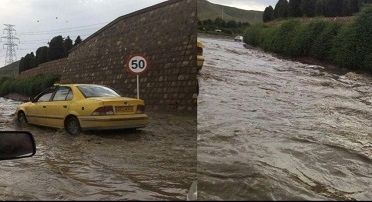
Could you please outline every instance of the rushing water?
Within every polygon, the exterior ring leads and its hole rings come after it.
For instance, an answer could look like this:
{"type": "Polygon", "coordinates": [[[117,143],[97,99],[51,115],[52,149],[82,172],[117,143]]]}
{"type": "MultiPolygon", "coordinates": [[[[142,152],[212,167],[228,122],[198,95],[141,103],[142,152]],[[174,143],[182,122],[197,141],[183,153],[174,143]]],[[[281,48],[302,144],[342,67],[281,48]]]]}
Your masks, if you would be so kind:
{"type": "Polygon", "coordinates": [[[242,43],[229,40],[200,37],[199,40],[206,46],[204,52],[206,61],[200,73],[200,94],[198,102],[198,189],[199,199],[241,199],[293,200],[322,199],[339,200],[347,199],[366,200],[372,198],[372,76],[330,71],[325,67],[281,59],[259,50],[244,48],[242,43]]]}
{"type": "MultiPolygon", "coordinates": [[[[196,179],[196,118],[161,114],[150,114],[150,123],[148,127],[138,131],[87,132],[76,137],[72,137],[63,131],[33,126],[28,126],[22,129],[32,131],[37,144],[37,154],[31,158],[0,162],[0,200],[133,200],[186,200],[186,196],[190,186],[196,179]]],[[[0,98],[0,130],[14,130],[19,129],[14,122],[14,113],[18,102],[0,98]]]]}

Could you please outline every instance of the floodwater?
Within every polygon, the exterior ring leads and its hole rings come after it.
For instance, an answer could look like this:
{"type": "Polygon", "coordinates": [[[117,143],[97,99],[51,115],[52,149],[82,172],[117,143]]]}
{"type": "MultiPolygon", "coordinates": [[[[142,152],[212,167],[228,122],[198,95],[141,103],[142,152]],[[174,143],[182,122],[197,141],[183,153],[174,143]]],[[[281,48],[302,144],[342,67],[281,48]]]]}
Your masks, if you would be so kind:
{"type": "Polygon", "coordinates": [[[328,68],[282,59],[256,49],[245,49],[241,43],[226,39],[208,38],[204,36],[198,38],[205,46],[204,53],[206,61],[200,73],[200,93],[198,100],[198,199],[276,200],[367,200],[372,198],[372,76],[350,73],[332,70],[328,68]]]}
{"type": "Polygon", "coordinates": [[[150,117],[150,124],[145,128],[136,131],[130,130],[95,132],[87,132],[74,137],[61,130],[31,126],[20,128],[14,123],[14,112],[19,102],[0,98],[0,130],[28,130],[34,135],[37,146],[37,154],[31,158],[0,162],[0,200],[186,200],[186,196],[191,185],[196,179],[196,117],[148,113],[150,117]]]}

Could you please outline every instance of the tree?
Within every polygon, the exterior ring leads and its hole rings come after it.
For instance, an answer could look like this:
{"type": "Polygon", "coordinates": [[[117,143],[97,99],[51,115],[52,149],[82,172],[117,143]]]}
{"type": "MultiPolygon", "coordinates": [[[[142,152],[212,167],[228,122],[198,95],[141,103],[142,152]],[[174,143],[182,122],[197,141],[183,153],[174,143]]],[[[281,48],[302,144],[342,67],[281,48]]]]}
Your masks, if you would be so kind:
{"type": "Polygon", "coordinates": [[[301,5],[301,9],[303,13],[304,16],[310,17],[314,17],[316,13],[316,0],[302,0],[301,5]]]}
{"type": "Polygon", "coordinates": [[[64,41],[64,45],[63,43],[65,51],[65,56],[68,56],[69,51],[71,50],[73,46],[73,42],[70,38],[68,35],[67,37],[64,41]]]}
{"type": "Polygon", "coordinates": [[[42,46],[44,47],[39,47],[36,52],[36,61],[37,65],[47,62],[48,62],[48,47],[46,46],[42,46]]]}
{"type": "Polygon", "coordinates": [[[49,43],[48,56],[49,60],[54,60],[62,58],[65,56],[64,41],[62,37],[63,36],[57,36],[53,38],[49,43]]]}
{"type": "Polygon", "coordinates": [[[342,10],[342,16],[350,16],[359,11],[360,9],[359,5],[359,1],[357,0],[345,0],[343,1],[342,10]]]}
{"type": "Polygon", "coordinates": [[[326,2],[325,0],[324,15],[327,17],[331,17],[342,16],[342,12],[343,0],[327,0],[326,2]]]}
{"type": "Polygon", "coordinates": [[[29,56],[29,69],[36,67],[37,67],[36,57],[35,56],[33,52],[31,52],[31,54],[29,56]]]}
{"type": "Polygon", "coordinates": [[[25,71],[25,57],[23,57],[20,59],[19,68],[19,72],[21,72],[25,71]]]}
{"type": "Polygon", "coordinates": [[[289,0],[288,7],[288,16],[291,17],[302,17],[303,15],[301,8],[301,0],[289,0]]]}
{"type": "Polygon", "coordinates": [[[225,22],[222,18],[219,17],[215,19],[214,24],[220,28],[223,27],[225,27],[226,23],[225,22]]]}
{"type": "Polygon", "coordinates": [[[317,0],[315,7],[315,12],[316,16],[320,16],[324,15],[325,11],[325,0],[317,0]]]}
{"type": "Polygon", "coordinates": [[[263,20],[264,22],[268,22],[274,20],[274,10],[272,6],[268,6],[270,7],[266,7],[263,14],[263,20]]]}
{"type": "Polygon", "coordinates": [[[274,14],[275,14],[275,18],[286,18],[288,15],[288,4],[287,0],[279,0],[275,7],[274,14]]]}
{"type": "Polygon", "coordinates": [[[74,45],[75,46],[81,43],[82,41],[82,40],[79,35],[75,40],[74,45]]]}
{"type": "Polygon", "coordinates": [[[228,28],[237,28],[238,25],[236,21],[232,20],[231,20],[227,22],[226,25],[228,28]]]}

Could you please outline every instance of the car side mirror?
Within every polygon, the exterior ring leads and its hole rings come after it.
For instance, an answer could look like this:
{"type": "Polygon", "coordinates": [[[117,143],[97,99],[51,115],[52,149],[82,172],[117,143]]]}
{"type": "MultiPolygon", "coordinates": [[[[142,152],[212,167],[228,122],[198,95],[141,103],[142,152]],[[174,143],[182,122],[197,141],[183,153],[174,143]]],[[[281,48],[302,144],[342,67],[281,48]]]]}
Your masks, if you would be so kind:
{"type": "Polygon", "coordinates": [[[10,131],[12,132],[6,131],[0,131],[0,160],[7,160],[24,158],[31,157],[36,153],[36,147],[34,139],[31,133],[23,131],[10,131]]]}

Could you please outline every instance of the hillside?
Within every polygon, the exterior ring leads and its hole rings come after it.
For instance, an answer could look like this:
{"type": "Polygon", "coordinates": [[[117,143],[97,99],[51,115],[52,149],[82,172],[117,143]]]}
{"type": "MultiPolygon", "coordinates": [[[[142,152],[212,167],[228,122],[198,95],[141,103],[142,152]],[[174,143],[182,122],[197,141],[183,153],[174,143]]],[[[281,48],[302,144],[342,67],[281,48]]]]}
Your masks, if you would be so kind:
{"type": "Polygon", "coordinates": [[[198,0],[198,16],[199,20],[205,20],[209,19],[213,20],[217,18],[217,17],[221,17],[223,12],[223,18],[225,21],[234,20],[238,22],[244,22],[255,23],[262,22],[262,18],[263,12],[261,11],[245,10],[232,7],[225,6],[211,3],[209,1],[203,0],[198,0]]]}

